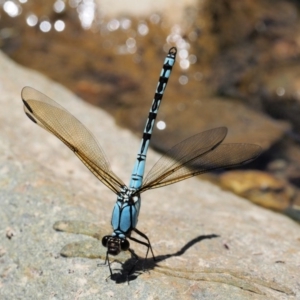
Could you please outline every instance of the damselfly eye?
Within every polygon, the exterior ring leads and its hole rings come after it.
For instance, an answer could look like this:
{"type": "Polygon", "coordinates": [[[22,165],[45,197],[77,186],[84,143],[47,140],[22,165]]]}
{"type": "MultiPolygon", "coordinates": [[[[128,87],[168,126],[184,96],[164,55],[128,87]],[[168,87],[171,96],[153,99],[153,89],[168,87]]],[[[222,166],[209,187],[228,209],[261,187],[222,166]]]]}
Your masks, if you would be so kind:
{"type": "Polygon", "coordinates": [[[123,251],[127,251],[128,250],[130,245],[128,241],[129,240],[122,239],[121,242],[121,250],[123,251]]]}
{"type": "Polygon", "coordinates": [[[107,243],[110,237],[111,236],[104,236],[102,239],[102,245],[105,247],[107,247],[107,243]]]}

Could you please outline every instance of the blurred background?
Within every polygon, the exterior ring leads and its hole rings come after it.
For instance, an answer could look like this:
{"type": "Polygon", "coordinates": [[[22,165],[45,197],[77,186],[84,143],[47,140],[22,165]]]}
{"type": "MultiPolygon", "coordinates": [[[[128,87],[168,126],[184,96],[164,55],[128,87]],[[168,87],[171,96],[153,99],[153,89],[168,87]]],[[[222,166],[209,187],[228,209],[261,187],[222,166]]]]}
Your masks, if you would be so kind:
{"type": "MultiPolygon", "coordinates": [[[[61,83],[88,102],[109,112],[120,126],[128,128],[140,137],[145,123],[165,56],[171,46],[176,46],[178,50],[177,59],[157,121],[151,144],[157,151],[164,152],[178,142],[196,133],[219,126],[227,126],[229,131],[225,142],[242,142],[260,144],[264,152],[257,160],[241,169],[218,173],[202,177],[270,209],[284,213],[299,221],[300,217],[300,77],[300,1],[292,0],[190,0],[180,1],[88,0],[0,0],[0,49],[18,63],[41,72],[57,82],[61,83]]],[[[57,101],[64,100],[57,95],[57,101]]]]}

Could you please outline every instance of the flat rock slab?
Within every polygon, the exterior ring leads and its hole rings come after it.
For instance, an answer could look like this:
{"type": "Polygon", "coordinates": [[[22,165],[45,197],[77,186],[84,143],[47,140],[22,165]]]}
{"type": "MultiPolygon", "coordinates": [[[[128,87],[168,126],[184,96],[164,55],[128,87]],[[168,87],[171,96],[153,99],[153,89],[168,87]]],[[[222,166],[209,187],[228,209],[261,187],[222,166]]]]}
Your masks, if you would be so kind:
{"type": "MultiPolygon", "coordinates": [[[[20,67],[1,54],[0,59],[0,105],[0,206],[0,232],[2,237],[0,243],[0,299],[133,299],[300,299],[300,236],[299,225],[285,216],[261,208],[215,186],[195,178],[165,188],[149,191],[142,195],[142,205],[138,228],[150,238],[157,260],[153,261],[151,257],[146,260],[144,273],[142,261],[137,265],[136,271],[127,284],[124,274],[133,262],[126,252],[112,265],[115,276],[107,279],[109,271],[104,264],[105,251],[99,240],[105,234],[110,234],[109,226],[112,207],[116,197],[102,184],[90,174],[70,150],[58,140],[28,120],[24,114],[20,94],[22,87],[27,85],[37,88],[64,106],[85,124],[96,136],[110,159],[113,171],[126,182],[129,178],[140,141],[128,131],[116,126],[108,114],[83,102],[61,86],[32,71],[20,67]]],[[[141,258],[145,255],[145,247],[132,243],[132,247],[141,258]]],[[[160,156],[149,150],[148,166],[152,166],[160,156]]]]}

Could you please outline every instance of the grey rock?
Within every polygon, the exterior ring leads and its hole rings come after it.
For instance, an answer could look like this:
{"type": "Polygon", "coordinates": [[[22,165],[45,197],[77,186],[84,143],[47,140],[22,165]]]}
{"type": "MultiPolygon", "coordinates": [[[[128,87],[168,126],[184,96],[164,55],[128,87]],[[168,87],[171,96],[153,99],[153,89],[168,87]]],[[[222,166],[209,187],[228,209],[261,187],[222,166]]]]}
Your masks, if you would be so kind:
{"type": "MultiPolygon", "coordinates": [[[[142,259],[128,285],[122,278],[123,270],[131,264],[126,253],[117,262],[112,264],[116,277],[106,279],[109,274],[108,267],[103,267],[105,252],[99,240],[103,234],[110,234],[109,226],[112,207],[116,197],[86,169],[70,150],[57,139],[31,122],[24,114],[20,94],[22,87],[28,85],[38,89],[60,103],[85,124],[94,134],[109,157],[113,171],[126,182],[129,178],[140,141],[128,131],[116,126],[113,119],[106,113],[85,103],[64,88],[39,74],[20,67],[0,53],[0,193],[0,299],[6,299],[164,299],[300,299],[300,240],[299,225],[284,216],[259,207],[211,184],[195,178],[165,188],[149,191],[143,195],[138,229],[148,234],[158,261],[147,258],[144,273],[142,269],[142,259]]],[[[145,247],[132,243],[132,247],[141,258],[145,255],[145,247]]],[[[160,156],[149,150],[148,166],[152,166],[160,156]]]]}

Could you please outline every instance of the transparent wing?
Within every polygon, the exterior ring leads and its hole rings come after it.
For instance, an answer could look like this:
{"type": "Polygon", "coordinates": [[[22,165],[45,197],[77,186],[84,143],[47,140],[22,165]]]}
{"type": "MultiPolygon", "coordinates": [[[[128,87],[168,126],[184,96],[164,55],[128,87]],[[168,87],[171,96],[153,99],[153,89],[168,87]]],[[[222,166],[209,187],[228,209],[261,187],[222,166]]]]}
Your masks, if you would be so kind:
{"type": "Polygon", "coordinates": [[[51,133],[57,137],[74,152],[85,165],[97,178],[114,192],[118,193],[125,184],[111,171],[109,163],[105,156],[104,152],[98,144],[95,138],[89,130],[78,120],[65,109],[57,103],[45,95],[30,87],[24,87],[21,94],[23,100],[25,113],[32,121],[51,133]]]}
{"type": "Polygon", "coordinates": [[[204,173],[222,168],[227,168],[237,166],[249,162],[257,157],[261,153],[262,149],[260,146],[251,144],[220,144],[223,140],[227,131],[222,135],[222,131],[225,128],[218,128],[200,133],[189,138],[176,145],[172,148],[163,156],[157,162],[148,173],[141,188],[138,192],[140,193],[150,189],[161,187],[204,173]],[[212,137],[208,137],[211,133],[212,137]]]}

